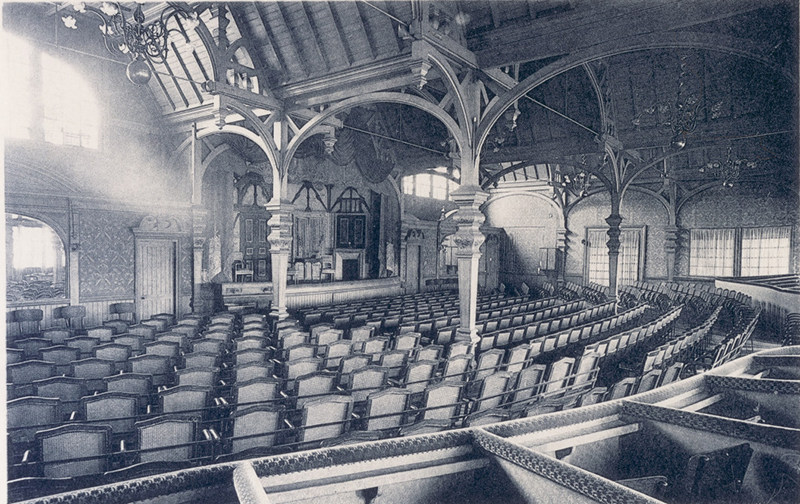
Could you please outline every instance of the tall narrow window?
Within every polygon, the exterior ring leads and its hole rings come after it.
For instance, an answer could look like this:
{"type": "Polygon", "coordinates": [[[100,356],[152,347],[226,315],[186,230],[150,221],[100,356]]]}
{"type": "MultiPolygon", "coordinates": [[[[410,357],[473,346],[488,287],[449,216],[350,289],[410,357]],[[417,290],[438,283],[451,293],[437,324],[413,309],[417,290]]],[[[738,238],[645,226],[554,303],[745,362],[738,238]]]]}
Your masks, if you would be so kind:
{"type": "MultiPolygon", "coordinates": [[[[620,248],[617,271],[617,285],[631,284],[639,279],[641,242],[643,238],[641,229],[622,229],[620,236],[620,248]]],[[[589,229],[587,234],[588,260],[588,278],[590,282],[594,282],[605,286],[609,286],[609,266],[608,249],[606,244],[608,240],[607,229],[589,229]]]]}
{"type": "Polygon", "coordinates": [[[743,228],[742,233],[742,251],[741,276],[754,276],[784,274],[789,273],[790,251],[790,227],[770,227],[768,228],[743,228]]]}
{"type": "Polygon", "coordinates": [[[3,38],[6,45],[7,71],[5,78],[7,98],[6,105],[7,114],[5,128],[6,136],[13,138],[28,139],[31,135],[31,128],[33,124],[33,105],[31,84],[32,78],[32,69],[31,65],[32,51],[29,45],[24,41],[4,33],[3,38]]]}
{"type": "Polygon", "coordinates": [[[78,73],[69,65],[43,52],[42,57],[42,89],[43,95],[45,140],[51,143],[84,147],[98,149],[99,121],[99,110],[91,90],[78,73]]]}
{"type": "Polygon", "coordinates": [[[606,244],[608,238],[605,229],[590,229],[587,236],[589,281],[608,286],[609,282],[609,269],[608,250],[606,244]]]}
{"type": "Polygon", "coordinates": [[[734,276],[734,259],[735,229],[692,229],[690,237],[690,276],[734,276]]]}

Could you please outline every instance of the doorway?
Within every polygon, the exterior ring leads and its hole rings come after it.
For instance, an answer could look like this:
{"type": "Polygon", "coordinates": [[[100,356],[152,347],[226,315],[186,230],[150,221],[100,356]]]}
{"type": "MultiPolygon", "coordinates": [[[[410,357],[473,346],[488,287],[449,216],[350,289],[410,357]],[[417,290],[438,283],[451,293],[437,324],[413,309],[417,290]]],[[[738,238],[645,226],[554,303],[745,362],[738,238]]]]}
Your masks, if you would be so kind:
{"type": "Polygon", "coordinates": [[[175,297],[176,269],[175,265],[176,251],[176,242],[172,240],[146,239],[138,239],[136,243],[136,270],[135,281],[137,311],[137,315],[140,320],[146,319],[158,313],[175,313],[176,301],[175,297]]]}
{"type": "Polygon", "coordinates": [[[346,281],[359,280],[359,259],[342,259],[342,280],[346,281]]]}
{"type": "Polygon", "coordinates": [[[406,251],[406,293],[416,293],[420,291],[420,245],[416,244],[408,244],[406,251]]]}

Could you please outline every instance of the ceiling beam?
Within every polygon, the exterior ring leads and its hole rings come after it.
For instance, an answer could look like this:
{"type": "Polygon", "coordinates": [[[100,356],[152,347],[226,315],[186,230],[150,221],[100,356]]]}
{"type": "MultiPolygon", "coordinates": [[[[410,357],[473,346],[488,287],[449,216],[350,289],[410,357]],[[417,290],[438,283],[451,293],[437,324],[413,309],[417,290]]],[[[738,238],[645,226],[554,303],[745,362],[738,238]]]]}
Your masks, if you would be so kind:
{"type": "Polygon", "coordinates": [[[603,2],[580,3],[577,8],[562,15],[543,18],[487,31],[468,39],[468,45],[476,54],[481,67],[507,65],[558,56],[589,48],[595,45],[617,41],[623,46],[626,39],[632,36],[682,29],[727,18],[763,7],[775,1],[771,0],[756,2],[749,0],[719,0],[699,2],[686,2],[670,0],[656,0],[645,3],[620,2],[612,9],[603,2]]]}

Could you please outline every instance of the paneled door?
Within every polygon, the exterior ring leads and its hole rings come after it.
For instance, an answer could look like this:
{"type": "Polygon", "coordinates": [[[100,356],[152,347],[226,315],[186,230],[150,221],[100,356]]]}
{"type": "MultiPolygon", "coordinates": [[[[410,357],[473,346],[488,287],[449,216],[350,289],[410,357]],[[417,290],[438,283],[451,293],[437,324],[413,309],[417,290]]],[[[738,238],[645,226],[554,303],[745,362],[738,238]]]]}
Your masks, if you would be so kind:
{"type": "Polygon", "coordinates": [[[416,244],[408,244],[406,250],[406,293],[410,294],[420,292],[420,245],[416,244]]]}
{"type": "Polygon", "coordinates": [[[138,239],[136,247],[136,292],[137,312],[139,319],[145,319],[159,313],[175,313],[175,271],[176,243],[171,240],[145,239],[138,239]]]}

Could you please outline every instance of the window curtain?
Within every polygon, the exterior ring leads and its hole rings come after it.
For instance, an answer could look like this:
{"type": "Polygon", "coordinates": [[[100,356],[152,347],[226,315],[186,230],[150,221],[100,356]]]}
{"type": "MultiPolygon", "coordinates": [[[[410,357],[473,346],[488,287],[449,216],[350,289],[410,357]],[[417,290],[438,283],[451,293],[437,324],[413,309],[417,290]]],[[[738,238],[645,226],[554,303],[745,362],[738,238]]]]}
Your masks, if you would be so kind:
{"type": "Polygon", "coordinates": [[[690,237],[690,276],[734,276],[734,246],[735,234],[734,229],[692,229],[690,237]]]}
{"type": "Polygon", "coordinates": [[[790,243],[790,227],[770,227],[768,228],[742,228],[742,253],[741,276],[754,276],[784,274],[789,273],[790,243]]]}

